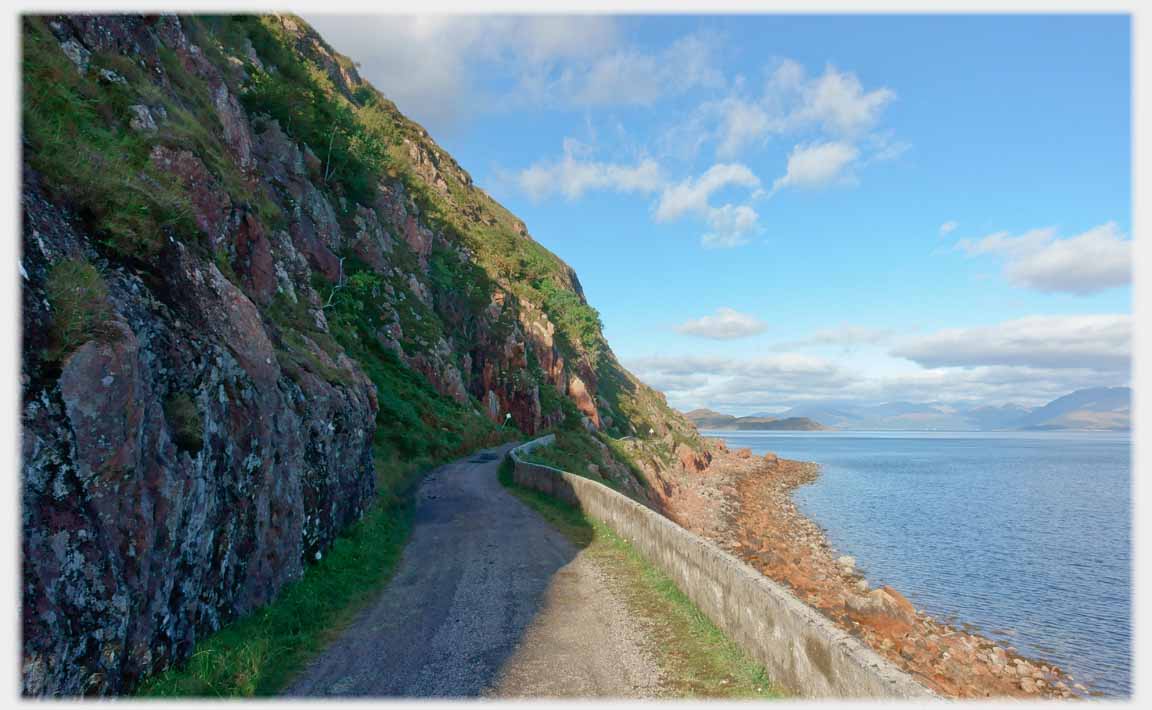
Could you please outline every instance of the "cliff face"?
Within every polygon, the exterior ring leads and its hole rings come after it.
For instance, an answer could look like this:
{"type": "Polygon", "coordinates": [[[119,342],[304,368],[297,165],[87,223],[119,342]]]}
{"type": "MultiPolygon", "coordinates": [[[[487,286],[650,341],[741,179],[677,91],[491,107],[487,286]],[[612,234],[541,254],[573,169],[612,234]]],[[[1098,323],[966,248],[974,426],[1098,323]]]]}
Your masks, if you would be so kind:
{"type": "Polygon", "coordinates": [[[506,417],[527,435],[549,428],[598,429],[617,437],[642,433],[671,447],[699,448],[691,426],[617,363],[571,269],[531,239],[522,223],[478,189],[460,166],[368,84],[307,25],[295,17],[55,16],[24,19],[23,356],[23,585],[24,691],[29,694],[124,693],[144,675],[187,657],[198,637],[270,600],[373,502],[378,478],[385,494],[400,483],[390,472],[494,442],[506,417]]]}

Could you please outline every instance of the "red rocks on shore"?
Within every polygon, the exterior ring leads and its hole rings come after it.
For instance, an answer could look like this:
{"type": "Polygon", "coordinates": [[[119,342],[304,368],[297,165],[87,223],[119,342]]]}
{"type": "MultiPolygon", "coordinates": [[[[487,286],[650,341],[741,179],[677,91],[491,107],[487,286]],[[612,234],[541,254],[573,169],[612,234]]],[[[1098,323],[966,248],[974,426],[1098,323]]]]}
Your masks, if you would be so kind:
{"type": "Polygon", "coordinates": [[[769,577],[789,586],[798,597],[943,696],[962,698],[1010,697],[1029,698],[1065,698],[1084,695],[1083,688],[1055,666],[1024,658],[986,638],[937,621],[914,607],[898,590],[885,586],[873,590],[855,567],[855,560],[845,555],[837,557],[819,526],[801,514],[789,496],[794,488],[815,479],[819,470],[815,464],[780,459],[773,454],[755,458],[747,448],[731,452],[718,441],[704,475],[690,477],[667,503],[669,515],[689,529],[710,538],[769,577]]]}

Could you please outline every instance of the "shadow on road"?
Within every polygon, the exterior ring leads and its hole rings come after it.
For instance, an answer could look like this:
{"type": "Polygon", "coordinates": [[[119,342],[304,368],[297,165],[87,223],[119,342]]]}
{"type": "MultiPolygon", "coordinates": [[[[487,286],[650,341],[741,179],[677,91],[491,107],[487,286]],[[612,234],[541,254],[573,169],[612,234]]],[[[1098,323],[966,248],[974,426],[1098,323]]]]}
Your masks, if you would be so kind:
{"type": "Polygon", "coordinates": [[[285,693],[291,696],[429,697],[476,697],[492,685],[536,614],[544,594],[556,572],[569,563],[592,536],[576,534],[583,519],[577,510],[561,532],[505,489],[498,480],[498,468],[511,443],[449,464],[430,472],[417,489],[413,532],[395,575],[378,600],[362,612],[328,649],[310,663],[285,693]]]}

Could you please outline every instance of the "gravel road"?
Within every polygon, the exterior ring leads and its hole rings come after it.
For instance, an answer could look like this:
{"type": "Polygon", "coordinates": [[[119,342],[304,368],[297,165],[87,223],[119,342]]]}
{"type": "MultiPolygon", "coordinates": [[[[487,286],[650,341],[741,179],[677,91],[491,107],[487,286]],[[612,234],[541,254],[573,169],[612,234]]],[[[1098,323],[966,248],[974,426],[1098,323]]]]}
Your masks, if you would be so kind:
{"type": "Polygon", "coordinates": [[[649,650],[653,645],[645,631],[646,622],[632,617],[616,589],[618,585],[602,564],[584,551],[555,575],[539,611],[516,651],[505,665],[495,686],[487,695],[499,698],[651,698],[668,696],[665,677],[649,650]]]}
{"type": "Polygon", "coordinates": [[[333,644],[302,671],[285,693],[292,696],[457,697],[516,695],[640,697],[652,695],[659,671],[642,648],[641,632],[597,569],[560,533],[501,487],[496,470],[509,444],[450,464],[430,473],[419,487],[413,533],[393,579],[381,594],[333,644]]]}

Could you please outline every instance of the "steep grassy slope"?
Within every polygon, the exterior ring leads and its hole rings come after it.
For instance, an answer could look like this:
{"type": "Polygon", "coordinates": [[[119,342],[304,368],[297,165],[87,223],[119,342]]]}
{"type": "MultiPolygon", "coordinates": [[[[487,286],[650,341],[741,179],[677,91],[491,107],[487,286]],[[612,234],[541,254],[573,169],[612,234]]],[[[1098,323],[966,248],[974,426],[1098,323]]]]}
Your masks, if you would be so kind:
{"type": "MultiPolygon", "coordinates": [[[[385,145],[379,169],[400,181],[419,207],[435,236],[428,253],[429,273],[434,291],[449,293],[463,289],[474,312],[490,305],[489,292],[495,288],[502,298],[512,298],[519,305],[519,319],[529,339],[525,371],[539,387],[543,421],[559,425],[570,412],[565,395],[604,432],[617,437],[652,430],[656,436],[691,432],[681,417],[666,406],[662,396],[642,384],[620,366],[603,336],[598,313],[587,303],[576,274],[563,261],[530,238],[524,224],[473,184],[471,177],[416,124],[404,117],[389,100],[359,78],[351,61],[335,52],[298,18],[280,17],[269,32],[291,43],[313,63],[327,68],[331,82],[324,87],[325,93],[345,99],[365,130],[385,145]]],[[[442,315],[447,327],[462,324],[448,313],[442,315]]]]}
{"type": "Polygon", "coordinates": [[[699,460],[700,445],[691,426],[618,364],[571,268],[530,238],[523,224],[473,185],[467,173],[301,20],[292,16],[44,16],[23,18],[23,416],[24,688],[27,693],[124,693],[146,675],[187,658],[199,637],[265,604],[327,551],[340,532],[362,518],[379,495],[393,500],[423,466],[514,435],[557,429],[588,446],[595,431],[616,458],[634,458],[634,494],[658,500],[659,476],[699,460]]]}

